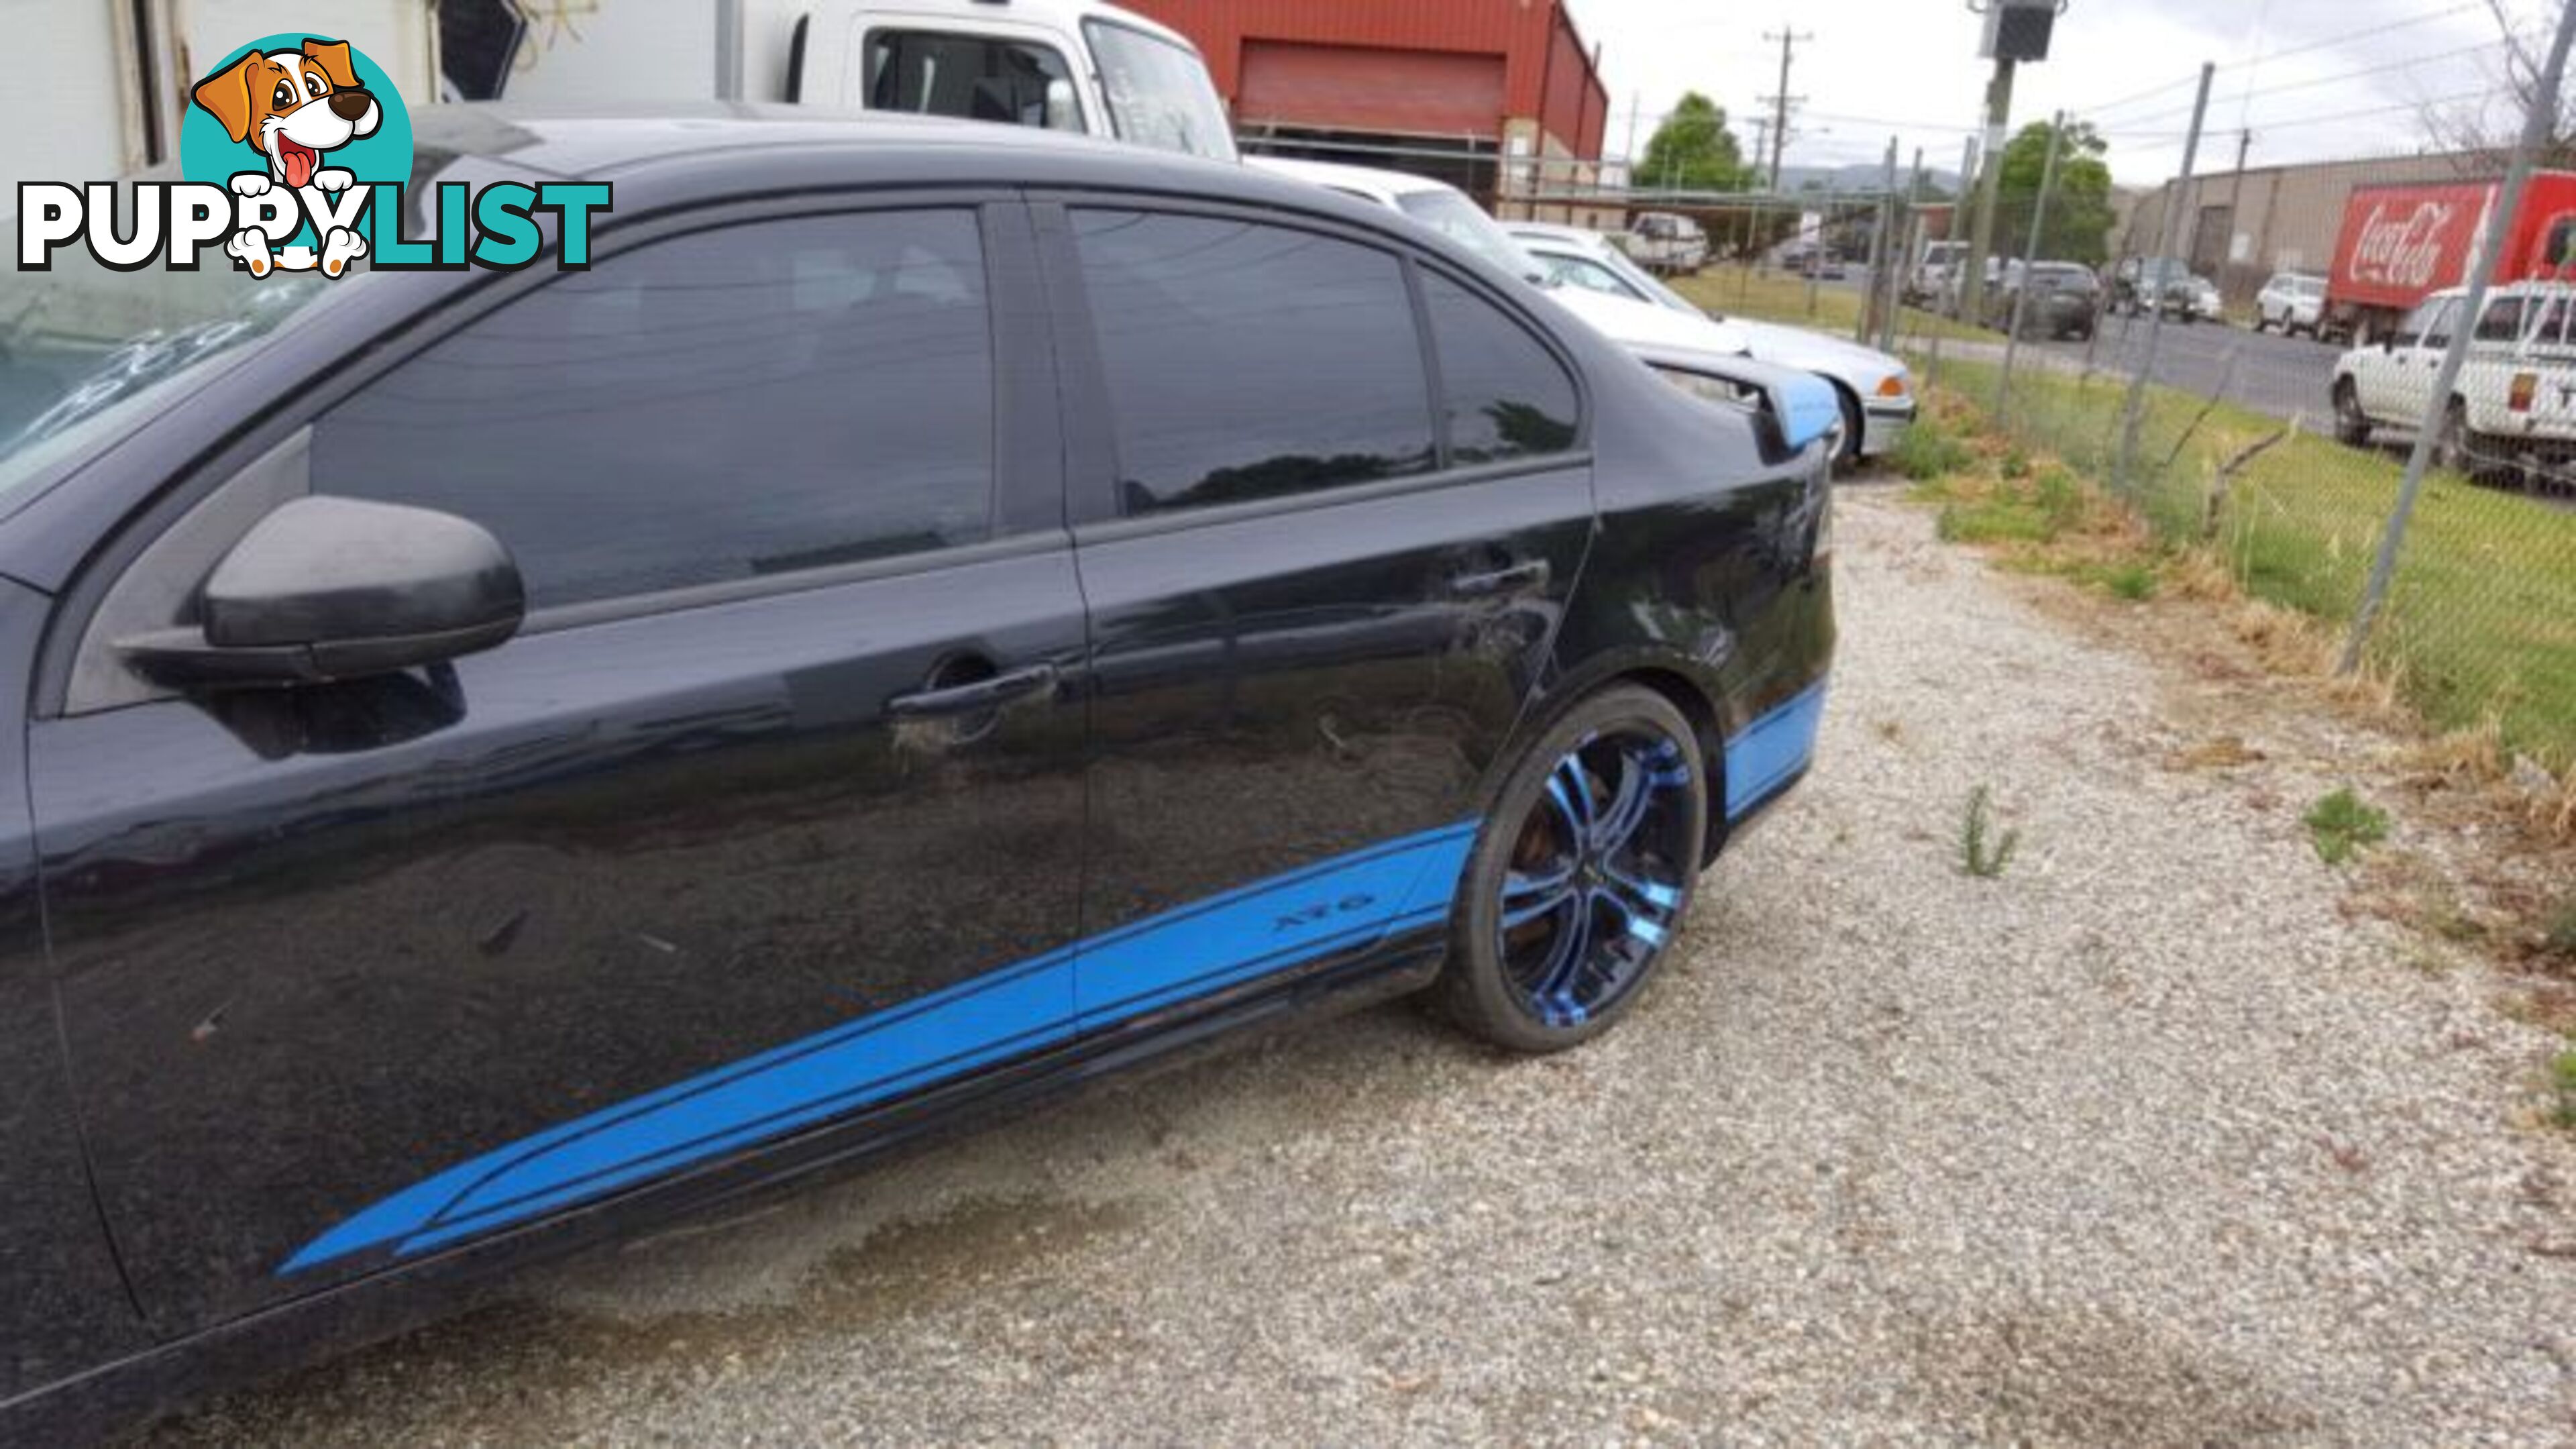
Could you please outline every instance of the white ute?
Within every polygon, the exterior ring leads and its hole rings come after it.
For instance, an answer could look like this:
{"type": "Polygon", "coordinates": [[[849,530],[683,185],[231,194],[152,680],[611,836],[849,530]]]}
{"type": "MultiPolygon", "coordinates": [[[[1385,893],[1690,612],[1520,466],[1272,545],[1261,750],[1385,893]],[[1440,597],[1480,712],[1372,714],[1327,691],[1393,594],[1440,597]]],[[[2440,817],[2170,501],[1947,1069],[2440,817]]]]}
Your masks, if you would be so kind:
{"type": "MultiPolygon", "coordinates": [[[[2476,322],[2458,384],[2439,412],[2436,464],[2475,477],[2504,476],[2532,461],[2555,474],[2576,460],[2576,283],[2525,282],[2495,288],[2476,322]]],[[[2347,350],[2336,362],[2332,388],[2337,437],[2346,444],[2365,445],[2377,428],[2418,429],[2429,413],[2442,356],[2466,321],[2464,289],[2434,292],[2382,343],[2347,350]]]]}

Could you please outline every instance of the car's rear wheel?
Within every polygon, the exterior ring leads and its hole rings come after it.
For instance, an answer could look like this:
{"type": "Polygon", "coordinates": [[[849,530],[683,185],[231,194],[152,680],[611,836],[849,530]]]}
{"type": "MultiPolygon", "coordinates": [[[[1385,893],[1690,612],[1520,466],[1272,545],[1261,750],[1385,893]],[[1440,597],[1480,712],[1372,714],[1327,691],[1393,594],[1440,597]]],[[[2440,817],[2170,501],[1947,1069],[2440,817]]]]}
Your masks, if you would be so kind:
{"type": "Polygon", "coordinates": [[[1598,1035],[1625,1013],[1666,956],[1693,899],[1707,827],[1708,780],[1696,732],[1670,701],[1648,688],[1621,685],[1591,696],[1567,712],[1533,742],[1508,777],[1468,862],[1438,998],[1452,1020],[1473,1035],[1508,1050],[1537,1053],[1561,1050],[1598,1035]]]}
{"type": "Polygon", "coordinates": [[[1836,465],[1845,469],[1857,468],[1861,460],[1866,421],[1857,399],[1837,384],[1836,394],[1843,421],[1843,436],[1836,457],[1836,465]]]}
{"type": "Polygon", "coordinates": [[[2355,447],[2365,446],[2370,440],[2371,424],[2359,406],[2355,386],[2348,378],[2334,383],[2332,398],[2335,421],[2335,437],[2338,442],[2355,447]]]}

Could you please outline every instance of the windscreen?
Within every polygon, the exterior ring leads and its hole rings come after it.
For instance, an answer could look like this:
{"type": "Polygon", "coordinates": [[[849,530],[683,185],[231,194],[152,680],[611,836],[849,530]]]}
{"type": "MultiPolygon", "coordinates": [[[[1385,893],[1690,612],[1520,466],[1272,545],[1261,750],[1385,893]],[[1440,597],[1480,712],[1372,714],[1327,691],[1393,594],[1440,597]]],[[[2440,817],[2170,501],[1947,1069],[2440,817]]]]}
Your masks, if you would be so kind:
{"type": "Polygon", "coordinates": [[[1460,192],[1444,188],[1401,193],[1396,200],[1404,213],[1461,243],[1516,277],[1530,277],[1542,271],[1496,222],[1460,192]]]}
{"type": "Polygon", "coordinates": [[[1094,53],[1114,130],[1120,140],[1230,162],[1238,159],[1225,109],[1200,58],[1193,51],[1132,27],[1094,19],[1084,22],[1084,31],[1094,53]]]}

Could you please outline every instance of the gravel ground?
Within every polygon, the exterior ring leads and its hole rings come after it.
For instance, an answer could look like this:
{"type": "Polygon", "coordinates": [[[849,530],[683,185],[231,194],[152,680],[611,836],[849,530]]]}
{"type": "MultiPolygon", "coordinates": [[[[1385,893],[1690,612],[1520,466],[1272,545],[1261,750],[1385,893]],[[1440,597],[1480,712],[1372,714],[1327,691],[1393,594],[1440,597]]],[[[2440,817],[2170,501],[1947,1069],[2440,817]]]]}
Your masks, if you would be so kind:
{"type": "Polygon", "coordinates": [[[1881,494],[1848,494],[1840,537],[1844,650],[1817,775],[1713,875],[1677,962],[1622,1030],[1570,1057],[1501,1061],[1393,1008],[1149,1080],[796,1199],[760,1217],[586,1261],[530,1284],[528,1301],[359,1355],[159,1430],[156,1442],[269,1445],[611,1443],[1874,1440],[2576,1442],[2576,1152],[2533,1122],[2543,1035],[2496,1015],[2476,974],[2430,975],[2397,929],[2355,912],[2296,824],[2308,765],[2280,765],[2265,783],[2168,763],[2194,729],[2166,708],[2181,684],[2138,655],[2087,641],[1881,494]],[[1952,864],[1963,801],[1982,782],[2025,843],[2005,878],[1968,880],[1952,864]]]}

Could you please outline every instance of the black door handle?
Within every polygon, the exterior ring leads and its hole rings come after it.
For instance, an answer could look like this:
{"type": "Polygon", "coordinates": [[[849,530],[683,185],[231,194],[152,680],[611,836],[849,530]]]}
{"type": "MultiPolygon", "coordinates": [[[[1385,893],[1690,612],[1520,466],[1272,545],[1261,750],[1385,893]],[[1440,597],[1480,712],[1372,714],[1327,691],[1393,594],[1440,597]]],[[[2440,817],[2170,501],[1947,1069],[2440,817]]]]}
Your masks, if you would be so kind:
{"type": "Polygon", "coordinates": [[[1448,592],[1456,597],[1476,598],[1534,591],[1545,587],[1553,573],[1548,562],[1540,558],[1491,572],[1459,576],[1448,582],[1448,592]]]}
{"type": "Polygon", "coordinates": [[[1056,665],[1042,664],[953,686],[936,687],[894,697],[887,702],[887,713],[900,718],[917,719],[979,713],[996,709],[1010,701],[1053,689],[1060,675],[1056,665]]]}

